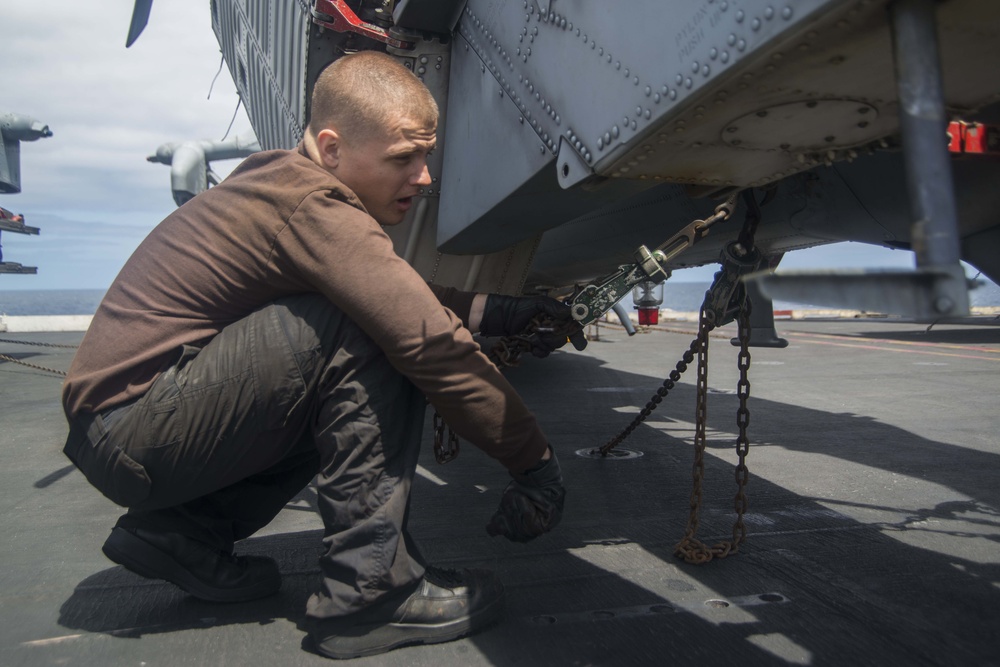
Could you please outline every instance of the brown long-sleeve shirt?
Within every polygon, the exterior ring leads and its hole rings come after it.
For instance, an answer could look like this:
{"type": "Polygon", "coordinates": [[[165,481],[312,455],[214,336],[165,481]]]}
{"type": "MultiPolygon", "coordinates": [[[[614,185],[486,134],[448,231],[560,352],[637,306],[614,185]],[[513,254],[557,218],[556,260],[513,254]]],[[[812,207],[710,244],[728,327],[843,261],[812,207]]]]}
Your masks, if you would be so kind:
{"type": "Polygon", "coordinates": [[[512,470],[522,470],[540,460],[547,441],[520,397],[482,353],[459,317],[467,320],[473,294],[454,290],[432,289],[394,252],[390,239],[349,189],[300,151],[270,151],[250,156],[223,182],[174,211],[148,235],[122,269],[103,300],[73,362],[62,393],[67,416],[101,411],[142,395],[183,345],[203,345],[226,326],[283,295],[320,292],[371,336],[394,366],[419,388],[455,431],[512,470]]]}

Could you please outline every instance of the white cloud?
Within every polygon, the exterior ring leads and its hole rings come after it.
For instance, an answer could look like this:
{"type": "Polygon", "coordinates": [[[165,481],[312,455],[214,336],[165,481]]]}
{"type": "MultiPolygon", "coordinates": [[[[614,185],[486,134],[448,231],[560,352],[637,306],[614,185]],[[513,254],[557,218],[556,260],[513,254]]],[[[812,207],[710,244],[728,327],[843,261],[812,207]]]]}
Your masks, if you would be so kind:
{"type": "MultiPolygon", "coordinates": [[[[106,287],[129,254],[120,255],[122,247],[134,248],[140,237],[173,210],[168,168],[145,160],[161,143],[187,139],[222,139],[239,100],[227,69],[222,69],[210,98],[206,99],[221,58],[212,28],[208,0],[161,0],[153,5],[148,27],[130,49],[124,47],[132,10],[131,2],[98,0],[84,4],[61,0],[40,4],[7,0],[3,5],[4,63],[0,70],[0,111],[27,114],[49,125],[54,137],[21,144],[22,194],[0,196],[1,206],[26,214],[29,224],[42,227],[42,237],[13,238],[4,234],[5,260],[39,265],[39,276],[10,283],[8,275],[0,279],[0,288],[72,288],[85,277],[91,287],[106,287]],[[119,241],[114,234],[99,227],[115,223],[119,241]],[[120,262],[111,272],[108,262],[120,262]],[[48,229],[51,220],[61,221],[48,229]]],[[[242,108],[229,135],[253,132],[242,108]]],[[[215,169],[224,176],[237,162],[219,164],[215,169]]]]}

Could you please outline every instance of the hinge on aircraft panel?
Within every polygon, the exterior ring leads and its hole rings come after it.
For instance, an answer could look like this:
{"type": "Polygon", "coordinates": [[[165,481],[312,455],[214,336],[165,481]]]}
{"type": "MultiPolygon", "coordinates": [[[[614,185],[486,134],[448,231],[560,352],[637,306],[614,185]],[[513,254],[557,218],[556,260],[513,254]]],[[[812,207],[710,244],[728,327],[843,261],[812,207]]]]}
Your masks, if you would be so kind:
{"type": "Polygon", "coordinates": [[[315,0],[312,11],[312,19],[314,23],[337,32],[352,32],[399,49],[413,49],[413,43],[392,37],[387,30],[376,25],[362,21],[348,5],[344,0],[315,0]]]}

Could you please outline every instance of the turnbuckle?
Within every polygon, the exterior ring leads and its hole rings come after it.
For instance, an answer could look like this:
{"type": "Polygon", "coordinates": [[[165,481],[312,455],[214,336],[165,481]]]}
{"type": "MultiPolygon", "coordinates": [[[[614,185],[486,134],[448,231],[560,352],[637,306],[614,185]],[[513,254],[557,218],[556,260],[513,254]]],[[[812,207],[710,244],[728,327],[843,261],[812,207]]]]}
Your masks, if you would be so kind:
{"type": "Polygon", "coordinates": [[[661,283],[669,278],[671,271],[665,267],[666,263],[704,238],[713,225],[730,217],[736,208],[737,194],[733,194],[724,202],[716,207],[713,214],[707,218],[693,221],[651,252],[644,244],[635,251],[633,264],[620,265],[616,271],[580,289],[569,301],[574,319],[583,326],[589,324],[613,308],[633,287],[643,282],[661,283]]]}

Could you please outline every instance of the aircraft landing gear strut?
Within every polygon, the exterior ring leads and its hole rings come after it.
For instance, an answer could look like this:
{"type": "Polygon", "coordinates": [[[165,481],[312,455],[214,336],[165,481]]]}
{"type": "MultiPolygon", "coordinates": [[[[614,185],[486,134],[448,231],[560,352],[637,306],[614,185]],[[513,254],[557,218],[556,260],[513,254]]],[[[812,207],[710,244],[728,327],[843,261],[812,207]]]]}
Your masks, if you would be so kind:
{"type": "Polygon", "coordinates": [[[913,317],[917,322],[934,322],[943,318],[967,316],[969,312],[968,286],[960,259],[960,242],[953,180],[947,144],[947,122],[935,18],[936,0],[893,0],[889,11],[893,45],[905,170],[912,217],[911,236],[916,265],[915,270],[887,272],[762,275],[753,278],[770,297],[793,301],[811,301],[832,306],[913,317]]]}
{"type": "Polygon", "coordinates": [[[935,25],[935,0],[894,0],[890,10],[906,174],[913,219],[911,234],[918,272],[932,276],[926,288],[930,309],[928,316],[967,315],[970,309],[964,271],[960,264],[960,244],[954,186],[945,131],[947,124],[939,51],[935,25]]]}

